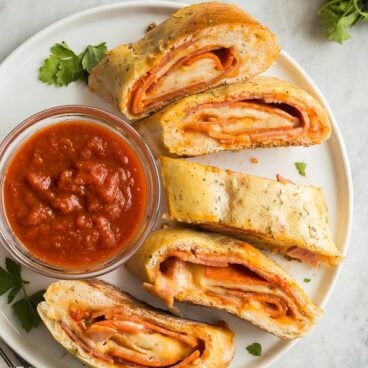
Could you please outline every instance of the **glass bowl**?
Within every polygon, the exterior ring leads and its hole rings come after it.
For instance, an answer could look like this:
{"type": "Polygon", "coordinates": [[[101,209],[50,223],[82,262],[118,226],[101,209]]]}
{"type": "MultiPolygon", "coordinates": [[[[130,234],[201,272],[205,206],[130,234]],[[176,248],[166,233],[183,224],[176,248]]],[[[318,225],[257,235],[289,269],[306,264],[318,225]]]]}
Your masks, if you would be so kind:
{"type": "Polygon", "coordinates": [[[0,168],[1,176],[0,181],[1,185],[0,226],[0,240],[3,245],[18,262],[32,270],[46,276],[66,279],[87,278],[94,277],[109,272],[125,263],[143,243],[155,224],[158,216],[160,203],[160,183],[158,171],[154,158],[145,142],[129,123],[114,115],[99,109],[87,106],[73,105],[66,105],[48,109],[35,114],[25,120],[9,133],[0,145],[0,168]],[[32,254],[13,232],[7,218],[4,201],[4,180],[8,165],[14,154],[23,142],[41,129],[51,125],[75,120],[90,122],[106,128],[112,131],[126,142],[134,152],[142,165],[146,183],[147,197],[144,215],[136,233],[120,252],[103,261],[84,267],[64,267],[47,263],[32,254]]]}

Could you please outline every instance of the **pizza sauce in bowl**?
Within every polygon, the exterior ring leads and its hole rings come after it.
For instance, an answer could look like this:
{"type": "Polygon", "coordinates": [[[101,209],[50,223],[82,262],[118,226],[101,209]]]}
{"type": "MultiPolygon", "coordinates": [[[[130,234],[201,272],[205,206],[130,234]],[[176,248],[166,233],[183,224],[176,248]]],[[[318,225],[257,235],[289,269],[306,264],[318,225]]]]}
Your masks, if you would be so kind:
{"type": "Polygon", "coordinates": [[[98,109],[80,106],[65,106],[47,110],[29,118],[14,130],[3,142],[0,148],[1,157],[0,166],[3,173],[2,182],[2,220],[0,226],[3,243],[20,262],[39,272],[50,276],[75,277],[89,277],[110,271],[124,262],[144,240],[154,224],[158,212],[160,191],[156,165],[148,148],[136,132],[125,122],[115,116],[98,109]]]}

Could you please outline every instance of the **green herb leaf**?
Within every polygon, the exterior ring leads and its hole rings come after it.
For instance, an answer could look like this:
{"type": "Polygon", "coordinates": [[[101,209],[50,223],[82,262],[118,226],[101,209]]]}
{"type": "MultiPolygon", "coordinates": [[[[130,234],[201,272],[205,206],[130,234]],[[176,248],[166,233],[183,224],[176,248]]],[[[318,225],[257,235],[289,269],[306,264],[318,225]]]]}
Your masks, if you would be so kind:
{"type": "Polygon", "coordinates": [[[35,310],[34,309],[30,304],[29,300],[25,299],[21,299],[16,302],[12,305],[13,310],[16,316],[21,323],[23,329],[27,332],[29,332],[33,327],[37,327],[38,323],[39,317],[35,310]]]}
{"type": "Polygon", "coordinates": [[[37,312],[37,304],[43,300],[43,296],[46,290],[40,290],[34,294],[30,297],[25,296],[25,298],[19,300],[12,305],[12,308],[16,316],[21,323],[22,327],[28,333],[32,328],[36,328],[40,324],[41,320],[37,312]]]}
{"type": "Polygon", "coordinates": [[[56,79],[56,85],[63,86],[67,86],[72,82],[82,78],[83,74],[83,70],[80,64],[79,58],[75,54],[75,57],[68,59],[64,60],[59,63],[58,70],[55,75],[56,79]]]}
{"type": "Polygon", "coordinates": [[[327,9],[320,13],[322,18],[321,21],[321,26],[323,31],[328,39],[341,43],[350,38],[351,36],[346,30],[343,20],[340,16],[329,9],[327,9]]]}
{"type": "Polygon", "coordinates": [[[368,19],[368,0],[354,0],[354,6],[357,11],[366,19],[368,19]]]}
{"type": "Polygon", "coordinates": [[[57,86],[68,86],[72,81],[82,80],[87,81],[88,76],[94,66],[101,61],[107,49],[105,42],[95,46],[89,45],[79,56],[64,42],[55,44],[50,50],[51,54],[44,62],[39,71],[39,79],[46,84],[53,84],[57,86]]]}
{"type": "Polygon", "coordinates": [[[42,289],[31,295],[30,298],[32,305],[36,308],[39,303],[44,300],[44,293],[45,295],[46,290],[42,289]]]}
{"type": "Polygon", "coordinates": [[[101,61],[105,54],[107,50],[106,44],[105,42],[98,45],[94,46],[89,45],[85,50],[80,56],[81,63],[84,70],[89,74],[96,65],[101,61]]]}
{"type": "Polygon", "coordinates": [[[16,316],[21,323],[22,327],[28,332],[34,327],[37,327],[40,322],[40,318],[36,309],[37,305],[43,298],[44,290],[41,290],[29,297],[26,292],[25,287],[29,282],[22,279],[21,274],[21,266],[16,262],[9,258],[6,258],[6,270],[0,266],[0,296],[10,290],[7,298],[8,304],[12,303],[22,289],[24,298],[17,301],[11,306],[16,316]]]}
{"type": "Polygon", "coordinates": [[[20,284],[15,286],[11,289],[11,290],[8,295],[8,304],[11,304],[14,300],[17,295],[21,289],[22,288],[22,284],[20,284]]]}
{"type": "Polygon", "coordinates": [[[351,37],[347,30],[347,29],[352,27],[360,21],[364,19],[368,19],[368,0],[329,0],[319,9],[319,14],[321,17],[321,27],[328,39],[333,40],[339,43],[342,43],[351,37]]]}
{"type": "Polygon", "coordinates": [[[14,279],[6,270],[1,267],[0,268],[0,295],[2,295],[12,288],[16,285],[16,283],[14,279]]]}
{"type": "Polygon", "coordinates": [[[6,268],[9,273],[10,274],[16,279],[20,281],[21,281],[21,267],[18,263],[13,260],[9,258],[6,258],[6,268]]]}
{"type": "Polygon", "coordinates": [[[51,55],[40,68],[40,80],[45,82],[49,84],[54,84],[58,86],[65,86],[76,80],[80,79],[83,73],[79,58],[69,47],[65,42],[61,42],[63,43],[58,43],[51,47],[51,55]]]}
{"type": "Polygon", "coordinates": [[[246,347],[247,351],[251,354],[255,356],[261,356],[262,354],[262,346],[258,343],[256,342],[246,347]]]}
{"type": "Polygon", "coordinates": [[[51,55],[50,57],[45,60],[43,65],[40,67],[39,72],[39,79],[43,82],[47,84],[56,84],[56,74],[58,70],[59,60],[57,56],[55,55],[51,55]]]}
{"type": "Polygon", "coordinates": [[[12,305],[13,310],[16,316],[21,323],[23,328],[28,332],[32,329],[33,325],[33,320],[34,314],[32,308],[30,309],[28,303],[26,299],[21,299],[12,305]],[[31,310],[31,314],[29,311],[31,310]]]}
{"type": "Polygon", "coordinates": [[[303,282],[306,283],[312,282],[311,281],[311,279],[309,278],[304,278],[303,282]]]}
{"type": "Polygon", "coordinates": [[[13,300],[20,290],[24,281],[21,278],[21,272],[20,265],[11,259],[6,257],[6,270],[0,266],[0,295],[4,294],[10,290],[8,297],[9,304],[13,300]]]}
{"type": "Polygon", "coordinates": [[[75,54],[65,42],[63,41],[62,43],[58,43],[51,47],[51,53],[57,57],[61,60],[68,60],[73,58],[76,56],[75,54]]]}
{"type": "Polygon", "coordinates": [[[304,162],[296,162],[294,163],[296,168],[298,172],[301,176],[306,176],[306,172],[305,172],[307,164],[304,162]]]}
{"type": "Polygon", "coordinates": [[[52,54],[44,62],[44,63],[39,70],[39,77],[42,82],[49,84],[53,84],[60,86],[67,85],[73,81],[79,79],[79,78],[83,71],[81,69],[78,57],[69,47],[65,42],[55,44],[50,50],[52,54]]]}

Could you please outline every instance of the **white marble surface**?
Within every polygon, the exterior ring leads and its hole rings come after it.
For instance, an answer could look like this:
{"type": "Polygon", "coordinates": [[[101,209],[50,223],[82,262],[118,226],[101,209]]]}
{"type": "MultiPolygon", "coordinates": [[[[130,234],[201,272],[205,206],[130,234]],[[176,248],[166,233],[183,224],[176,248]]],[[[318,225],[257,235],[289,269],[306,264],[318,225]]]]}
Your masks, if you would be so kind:
{"type": "MultiPolygon", "coordinates": [[[[368,246],[365,233],[368,222],[368,150],[367,146],[368,138],[368,24],[363,24],[352,30],[353,38],[342,46],[325,40],[320,34],[317,11],[323,0],[233,0],[239,5],[269,26],[277,35],[283,48],[289,53],[303,66],[320,88],[330,104],[340,126],[348,151],[353,177],[355,197],[354,206],[354,219],[349,253],[336,287],[325,310],[325,316],[309,336],[305,338],[273,366],[275,367],[292,368],[296,367],[337,368],[344,367],[362,368],[368,366],[368,281],[366,267],[368,256],[368,246]]],[[[0,62],[19,45],[36,32],[57,20],[83,9],[118,1],[97,0],[0,0],[0,62]]]]}

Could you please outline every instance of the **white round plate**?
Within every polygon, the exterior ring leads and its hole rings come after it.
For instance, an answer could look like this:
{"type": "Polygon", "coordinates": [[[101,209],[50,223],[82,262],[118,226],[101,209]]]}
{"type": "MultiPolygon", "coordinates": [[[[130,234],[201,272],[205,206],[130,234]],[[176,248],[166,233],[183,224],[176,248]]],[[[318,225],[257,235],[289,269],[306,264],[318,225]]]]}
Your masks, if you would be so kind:
{"type": "MultiPolygon", "coordinates": [[[[81,82],[62,88],[45,85],[38,80],[38,70],[53,44],[63,41],[67,42],[73,50],[80,51],[87,45],[106,41],[109,48],[139,39],[144,33],[146,26],[154,21],[158,23],[184,4],[151,0],[151,2],[127,2],[95,8],[72,16],[58,22],[35,35],[16,50],[0,65],[0,139],[25,118],[43,109],[62,104],[84,104],[98,107],[118,114],[110,104],[88,90],[87,86],[81,82]]],[[[228,152],[208,156],[195,160],[221,167],[272,178],[278,173],[300,184],[312,184],[322,187],[326,193],[334,239],[341,252],[346,252],[350,228],[352,208],[352,190],[350,173],[344,145],[335,120],[324,98],[311,80],[290,56],[283,51],[277,61],[267,74],[283,78],[307,90],[324,104],[329,112],[333,125],[332,137],[324,144],[308,148],[293,148],[267,149],[254,151],[228,152]],[[307,176],[303,177],[298,174],[293,164],[298,161],[307,162],[307,176]],[[256,157],[260,162],[254,165],[250,161],[250,157],[256,157]]],[[[219,319],[227,321],[236,334],[236,353],[230,368],[264,367],[278,359],[294,343],[284,341],[223,312],[192,306],[180,305],[185,317],[211,322],[219,319]],[[260,342],[264,351],[261,357],[254,357],[247,352],[246,347],[253,342],[260,342]]],[[[51,337],[45,327],[41,326],[29,333],[22,331],[3,295],[0,299],[0,335],[9,345],[36,368],[81,368],[83,364],[63,350],[51,337]]],[[[317,271],[297,262],[290,262],[272,255],[287,269],[311,297],[314,302],[323,306],[326,302],[339,272],[339,268],[327,269],[321,266],[317,271]],[[303,283],[303,278],[311,278],[311,283],[303,283]]],[[[142,289],[138,280],[123,267],[104,276],[103,279],[156,306],[163,307],[161,303],[142,289]]],[[[30,292],[47,287],[53,280],[23,269],[24,279],[31,281],[30,292]]],[[[6,251],[0,246],[0,264],[4,265],[6,251]]]]}

